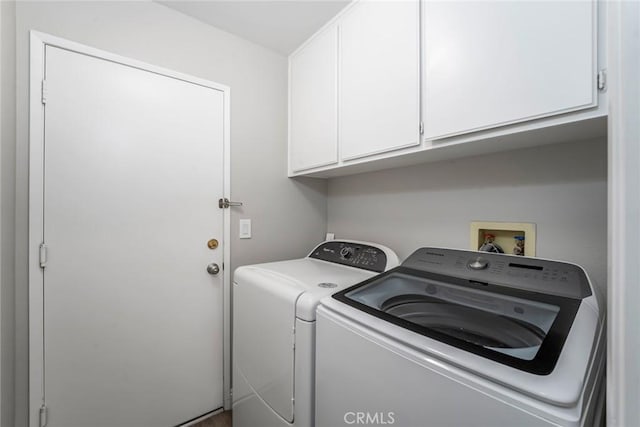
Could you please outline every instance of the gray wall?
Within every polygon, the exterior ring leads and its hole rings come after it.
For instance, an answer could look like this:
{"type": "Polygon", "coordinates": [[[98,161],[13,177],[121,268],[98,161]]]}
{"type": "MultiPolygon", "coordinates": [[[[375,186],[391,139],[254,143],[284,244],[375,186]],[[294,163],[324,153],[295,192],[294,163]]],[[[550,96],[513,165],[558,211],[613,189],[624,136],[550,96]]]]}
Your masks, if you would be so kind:
{"type": "Polygon", "coordinates": [[[335,232],[337,236],[381,242],[394,249],[402,260],[418,247],[426,245],[469,248],[470,222],[474,220],[516,222],[531,222],[537,225],[537,256],[571,261],[583,266],[604,292],[606,283],[607,240],[607,150],[605,141],[588,141],[541,147],[463,159],[455,161],[435,163],[331,179],[328,194],[328,231],[335,232]]]}
{"type": "MultiPolygon", "coordinates": [[[[285,57],[181,14],[156,3],[135,2],[18,2],[16,6],[17,126],[17,140],[2,139],[2,160],[9,162],[15,149],[17,169],[3,169],[3,209],[16,210],[15,329],[16,423],[3,422],[3,426],[23,426],[26,420],[28,357],[27,337],[28,329],[27,258],[28,98],[28,31],[33,29],[146,62],[231,86],[232,198],[246,203],[242,209],[232,211],[232,268],[248,263],[303,256],[314,244],[323,239],[326,228],[326,182],[315,180],[291,180],[286,177],[286,130],[287,62],[285,57]],[[251,218],[253,222],[253,239],[238,240],[238,218],[251,218]],[[15,186],[15,202],[10,189],[15,186]]],[[[11,277],[3,278],[3,285],[14,282],[11,277]]],[[[11,350],[2,346],[3,353],[11,350]]],[[[3,223],[3,234],[8,231],[3,223]]]]}

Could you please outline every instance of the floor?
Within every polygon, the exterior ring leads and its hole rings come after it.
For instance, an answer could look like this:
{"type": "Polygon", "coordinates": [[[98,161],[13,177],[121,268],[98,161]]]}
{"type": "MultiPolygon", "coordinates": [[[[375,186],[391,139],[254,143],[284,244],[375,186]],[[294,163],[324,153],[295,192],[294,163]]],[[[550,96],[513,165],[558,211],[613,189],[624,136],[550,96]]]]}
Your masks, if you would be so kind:
{"type": "Polygon", "coordinates": [[[231,411],[225,411],[220,413],[198,423],[191,427],[232,427],[232,420],[231,411]]]}

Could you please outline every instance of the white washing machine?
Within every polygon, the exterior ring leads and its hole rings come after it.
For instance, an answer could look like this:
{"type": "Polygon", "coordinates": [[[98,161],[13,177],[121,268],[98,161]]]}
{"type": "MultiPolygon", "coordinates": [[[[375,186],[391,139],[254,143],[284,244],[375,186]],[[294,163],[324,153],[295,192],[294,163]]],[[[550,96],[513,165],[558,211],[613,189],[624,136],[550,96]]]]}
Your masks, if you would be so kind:
{"type": "Polygon", "coordinates": [[[604,346],[604,310],[583,268],[568,263],[514,256],[435,248],[422,248],[413,253],[401,266],[323,299],[317,311],[316,372],[316,427],[383,424],[405,427],[591,426],[600,425],[603,404],[604,346]]]}
{"type": "Polygon", "coordinates": [[[370,243],[337,240],[325,242],[316,247],[306,258],[240,267],[234,273],[233,295],[233,426],[238,427],[282,427],[286,426],[309,427],[314,425],[315,332],[316,308],[322,298],[398,265],[398,258],[392,250],[383,246],[370,243]]]}

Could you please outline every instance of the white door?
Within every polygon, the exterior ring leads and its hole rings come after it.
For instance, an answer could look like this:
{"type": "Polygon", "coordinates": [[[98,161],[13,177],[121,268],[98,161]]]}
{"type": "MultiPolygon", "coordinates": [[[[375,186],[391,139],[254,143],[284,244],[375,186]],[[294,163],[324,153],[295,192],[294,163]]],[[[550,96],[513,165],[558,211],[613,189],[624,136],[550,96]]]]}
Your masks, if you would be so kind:
{"type": "Polygon", "coordinates": [[[44,144],[44,241],[47,246],[47,261],[44,270],[44,398],[48,411],[48,427],[168,427],[178,425],[223,406],[223,276],[207,274],[208,263],[222,264],[223,211],[216,205],[223,192],[223,133],[224,95],[222,91],[95,57],[48,46],[45,53],[46,94],[44,144]],[[208,249],[207,240],[214,238],[220,242],[218,249],[208,249]]]}

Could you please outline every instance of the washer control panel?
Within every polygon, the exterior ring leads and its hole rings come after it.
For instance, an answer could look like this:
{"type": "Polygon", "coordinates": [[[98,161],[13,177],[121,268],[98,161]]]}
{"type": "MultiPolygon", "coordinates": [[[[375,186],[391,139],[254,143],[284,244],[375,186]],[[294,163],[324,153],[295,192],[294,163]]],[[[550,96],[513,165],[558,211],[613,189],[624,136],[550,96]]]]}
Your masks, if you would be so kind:
{"type": "Polygon", "coordinates": [[[348,266],[376,272],[381,272],[385,271],[387,264],[387,257],[384,251],[373,246],[359,243],[335,240],[333,241],[324,242],[313,250],[309,257],[348,266]]]}
{"type": "Polygon", "coordinates": [[[583,269],[573,264],[563,262],[500,254],[460,250],[427,247],[418,249],[401,264],[406,267],[427,272],[469,280],[477,284],[494,284],[574,298],[582,298],[591,295],[591,288],[587,277],[583,269]]]}

